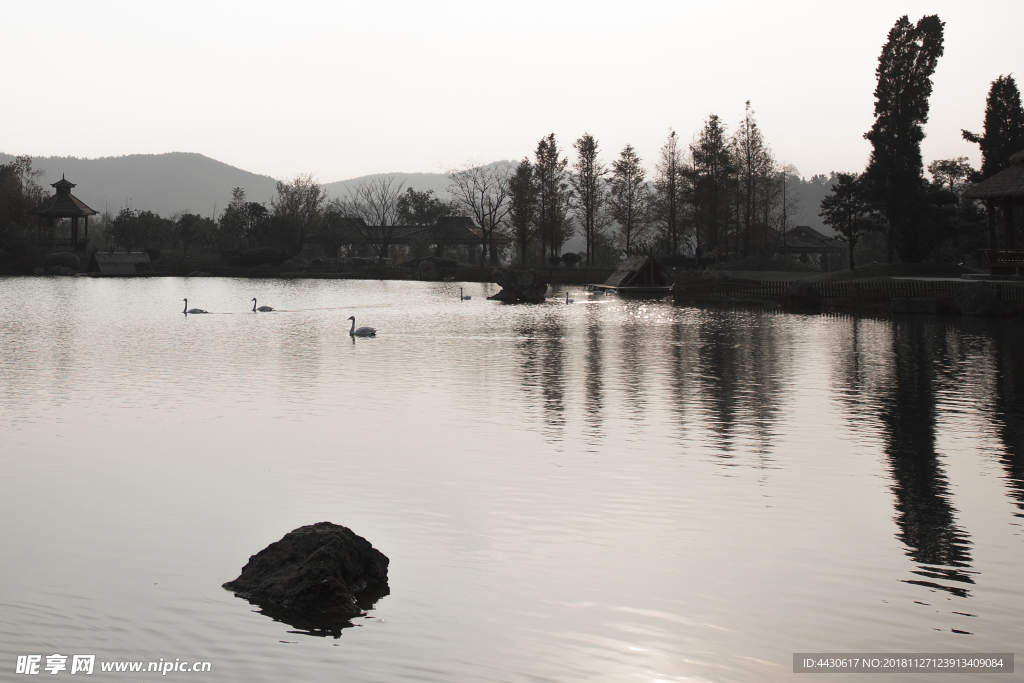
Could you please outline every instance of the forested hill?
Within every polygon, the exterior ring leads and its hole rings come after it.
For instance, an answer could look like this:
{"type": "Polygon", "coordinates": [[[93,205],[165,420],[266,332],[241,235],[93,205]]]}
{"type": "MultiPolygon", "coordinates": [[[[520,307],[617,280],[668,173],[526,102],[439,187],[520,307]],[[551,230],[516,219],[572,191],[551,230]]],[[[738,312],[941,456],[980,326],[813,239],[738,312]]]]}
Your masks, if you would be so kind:
{"type": "MultiPolygon", "coordinates": [[[[33,167],[45,171],[40,183],[51,193],[49,186],[64,176],[78,186],[72,192],[93,209],[102,212],[105,206],[113,214],[128,203],[135,209],[152,211],[164,217],[187,211],[206,216],[212,215],[215,205],[219,214],[230,200],[232,188],[243,187],[252,201],[269,202],[276,190],[276,182],[273,178],[248,172],[199,154],[174,153],[81,159],[73,157],[33,157],[33,167]]],[[[0,163],[7,163],[14,157],[0,152],[0,163]]]]}
{"type": "MultiPolygon", "coordinates": [[[[211,217],[215,206],[219,215],[231,199],[232,189],[242,187],[250,201],[268,203],[276,193],[276,179],[249,172],[199,154],[176,152],[172,153],[83,159],[74,157],[33,157],[33,168],[45,171],[40,183],[49,192],[49,186],[64,176],[78,186],[72,192],[94,210],[115,213],[128,203],[137,210],[149,210],[165,217],[187,211],[211,217]]],[[[443,173],[392,173],[396,180],[419,191],[433,190],[440,197],[447,198],[448,176],[443,173]]],[[[323,184],[330,197],[348,197],[347,187],[355,187],[372,175],[359,178],[323,184]]],[[[0,164],[9,163],[14,156],[0,152],[0,164]]]]}

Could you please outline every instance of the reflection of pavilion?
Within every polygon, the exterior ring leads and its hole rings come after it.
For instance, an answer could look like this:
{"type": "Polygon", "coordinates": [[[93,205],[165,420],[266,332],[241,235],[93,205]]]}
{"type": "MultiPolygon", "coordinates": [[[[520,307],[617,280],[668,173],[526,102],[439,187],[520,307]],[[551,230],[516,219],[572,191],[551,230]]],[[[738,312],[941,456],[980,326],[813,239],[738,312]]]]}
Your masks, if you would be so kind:
{"type": "Polygon", "coordinates": [[[51,229],[55,228],[57,220],[70,219],[70,236],[54,237],[53,247],[67,249],[78,252],[85,252],[88,241],[88,217],[97,213],[71,194],[70,189],[76,185],[68,181],[62,176],[61,180],[51,185],[57,192],[47,199],[31,213],[39,216],[40,234],[45,223],[51,229]],[[84,233],[80,239],[79,235],[79,217],[84,219],[84,233]]]}
{"type": "Polygon", "coordinates": [[[1010,157],[1010,166],[980,183],[968,188],[964,193],[964,198],[985,200],[987,212],[989,246],[985,253],[993,275],[1019,273],[1024,269],[1024,250],[1015,249],[1013,210],[1014,206],[1024,205],[1024,149],[1010,157]],[[995,207],[1001,207],[1004,225],[1004,249],[997,249],[997,232],[995,222],[995,207]]]}

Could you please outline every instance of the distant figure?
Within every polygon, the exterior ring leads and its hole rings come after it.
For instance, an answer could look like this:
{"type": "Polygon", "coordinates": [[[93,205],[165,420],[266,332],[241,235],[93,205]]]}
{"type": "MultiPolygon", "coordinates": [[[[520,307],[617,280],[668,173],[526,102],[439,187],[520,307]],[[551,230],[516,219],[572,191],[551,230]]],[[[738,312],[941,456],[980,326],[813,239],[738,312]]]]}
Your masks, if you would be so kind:
{"type": "Polygon", "coordinates": [[[361,327],[357,329],[355,327],[355,320],[354,316],[350,316],[349,320],[353,321],[350,331],[350,336],[370,337],[375,336],[376,332],[375,328],[369,327],[361,327]]]}
{"type": "Polygon", "coordinates": [[[687,245],[686,252],[687,259],[688,258],[694,258],[694,252],[692,246],[693,245],[687,245]]]}
{"type": "Polygon", "coordinates": [[[702,267],[702,258],[703,252],[702,248],[700,244],[698,244],[694,253],[696,260],[696,265],[697,269],[702,267]]]}

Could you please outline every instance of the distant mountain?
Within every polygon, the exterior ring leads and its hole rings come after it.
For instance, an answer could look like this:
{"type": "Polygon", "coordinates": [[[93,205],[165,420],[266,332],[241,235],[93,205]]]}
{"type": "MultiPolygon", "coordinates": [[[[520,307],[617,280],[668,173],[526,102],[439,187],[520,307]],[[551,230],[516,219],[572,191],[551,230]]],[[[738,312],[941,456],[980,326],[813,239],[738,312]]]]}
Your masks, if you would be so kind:
{"type": "MultiPolygon", "coordinates": [[[[231,192],[236,187],[244,188],[249,201],[268,203],[276,193],[276,180],[268,176],[251,173],[196,153],[173,153],[84,159],[73,157],[33,157],[33,167],[45,171],[41,183],[45,189],[63,176],[78,186],[72,192],[94,210],[115,213],[128,203],[137,210],[149,210],[164,216],[187,211],[206,216],[212,215],[215,206],[219,214],[231,199],[231,192]]],[[[439,198],[448,199],[448,178],[446,173],[388,173],[404,183],[403,189],[410,187],[419,191],[433,190],[439,198]]],[[[330,197],[348,197],[348,189],[374,177],[368,176],[322,184],[330,197]]],[[[7,163],[15,157],[0,152],[0,164],[7,163]]]]}
{"type": "MultiPolygon", "coordinates": [[[[268,203],[276,193],[276,180],[268,176],[251,173],[196,153],[174,153],[86,159],[71,157],[33,157],[33,167],[44,170],[44,190],[63,176],[78,186],[72,192],[94,210],[115,213],[128,203],[135,209],[152,211],[163,216],[189,211],[206,216],[222,212],[230,200],[232,188],[242,187],[250,201],[268,203]]],[[[822,223],[818,213],[821,199],[831,192],[831,179],[826,176],[815,176],[809,180],[791,181],[791,189],[801,208],[796,222],[830,235],[835,233],[822,223]]],[[[380,174],[392,176],[417,191],[433,190],[440,199],[448,199],[448,176],[444,173],[396,173],[380,174]]],[[[347,198],[349,189],[376,176],[370,175],[322,184],[330,197],[347,198]]],[[[0,152],[0,164],[7,163],[15,157],[0,152]]],[[[583,248],[581,240],[574,239],[567,249],[583,248]]],[[[500,161],[495,163],[514,167],[515,162],[500,161]]]]}
{"type": "MultiPolygon", "coordinates": [[[[33,167],[45,171],[41,183],[45,189],[63,176],[77,185],[72,193],[95,210],[102,212],[105,206],[113,214],[128,203],[135,209],[152,211],[163,216],[188,211],[206,216],[212,215],[215,205],[220,213],[230,200],[232,188],[243,187],[251,201],[268,202],[276,191],[276,182],[273,178],[248,172],[199,154],[178,152],[154,155],[134,155],[88,159],[69,157],[33,157],[33,167]]],[[[12,155],[0,153],[0,164],[12,160],[12,155]]]]}
{"type": "Polygon", "coordinates": [[[450,182],[446,173],[389,173],[369,175],[336,182],[327,183],[322,185],[330,197],[344,199],[349,196],[349,189],[353,190],[361,184],[382,175],[394,177],[398,181],[403,183],[402,192],[408,187],[420,192],[432,190],[437,197],[445,200],[450,198],[447,188],[450,182]]]}

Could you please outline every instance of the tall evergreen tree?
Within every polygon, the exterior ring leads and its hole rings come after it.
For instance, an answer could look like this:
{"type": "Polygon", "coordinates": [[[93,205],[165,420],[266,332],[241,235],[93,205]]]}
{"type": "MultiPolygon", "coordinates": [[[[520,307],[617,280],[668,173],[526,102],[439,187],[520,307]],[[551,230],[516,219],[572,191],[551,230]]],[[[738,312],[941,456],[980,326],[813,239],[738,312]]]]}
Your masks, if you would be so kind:
{"type": "Polygon", "coordinates": [[[598,143],[589,133],[585,133],[574,144],[577,154],[577,159],[573,166],[573,171],[570,177],[575,194],[575,202],[574,206],[576,217],[583,230],[586,247],[586,265],[592,265],[594,250],[594,240],[601,227],[601,216],[606,198],[605,177],[607,169],[598,158],[598,143]]]}
{"type": "Polygon", "coordinates": [[[963,138],[980,146],[982,155],[981,178],[987,178],[1009,166],[1009,157],[1016,152],[1024,150],[1024,111],[1019,90],[1012,75],[1001,76],[992,82],[986,101],[983,135],[979,136],[966,130],[962,130],[963,138]]]}
{"type": "Polygon", "coordinates": [[[640,237],[646,225],[648,202],[647,186],[644,181],[646,173],[642,165],[642,160],[631,145],[627,144],[612,165],[613,172],[611,181],[610,204],[612,217],[618,222],[622,246],[626,257],[632,255],[636,239],[640,237]]]}
{"type": "Polygon", "coordinates": [[[509,180],[509,202],[510,206],[509,219],[513,239],[519,248],[521,266],[526,267],[527,252],[530,244],[536,236],[535,228],[538,208],[538,187],[534,179],[534,169],[529,160],[524,158],[517,166],[509,180]]]}
{"type": "Polygon", "coordinates": [[[923,167],[920,144],[924,137],[923,124],[927,122],[933,74],[943,50],[943,24],[936,15],[923,16],[914,26],[904,14],[894,25],[882,50],[876,71],[877,81],[874,112],[875,122],[865,137],[873,147],[866,173],[875,201],[881,206],[888,224],[887,262],[892,263],[895,249],[899,248],[901,259],[907,261],[918,260],[922,257],[920,236],[913,233],[922,227],[911,220],[913,207],[919,202],[924,188],[923,167]]]}
{"type": "Polygon", "coordinates": [[[754,226],[757,209],[758,190],[762,188],[767,212],[767,189],[763,183],[764,177],[771,172],[765,167],[770,165],[770,155],[759,127],[753,116],[753,112],[748,99],[745,109],[745,114],[736,137],[737,157],[743,203],[743,214],[742,245],[740,250],[743,256],[748,256],[752,245],[754,226]]]}
{"type": "Polygon", "coordinates": [[[562,156],[553,132],[539,141],[535,152],[536,162],[534,166],[534,173],[538,188],[538,209],[537,220],[538,234],[541,240],[542,261],[549,251],[551,256],[558,256],[558,250],[565,241],[566,223],[570,188],[567,176],[568,159],[562,156]]]}
{"type": "Polygon", "coordinates": [[[683,177],[685,167],[675,131],[671,131],[668,139],[661,149],[659,160],[655,167],[655,177],[653,185],[654,195],[652,202],[654,212],[661,227],[665,250],[672,255],[679,255],[683,229],[684,184],[683,177]]]}
{"type": "Polygon", "coordinates": [[[726,136],[726,129],[717,115],[711,113],[690,149],[692,158],[692,171],[693,197],[698,244],[707,253],[725,245],[726,232],[724,227],[729,207],[729,186],[733,172],[733,159],[726,136]]]}

